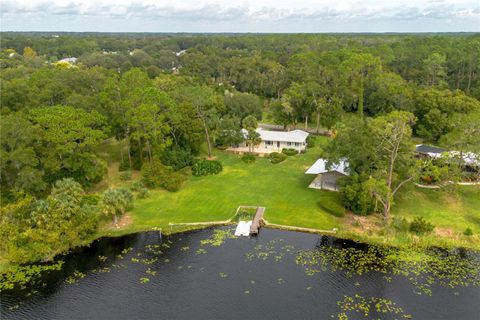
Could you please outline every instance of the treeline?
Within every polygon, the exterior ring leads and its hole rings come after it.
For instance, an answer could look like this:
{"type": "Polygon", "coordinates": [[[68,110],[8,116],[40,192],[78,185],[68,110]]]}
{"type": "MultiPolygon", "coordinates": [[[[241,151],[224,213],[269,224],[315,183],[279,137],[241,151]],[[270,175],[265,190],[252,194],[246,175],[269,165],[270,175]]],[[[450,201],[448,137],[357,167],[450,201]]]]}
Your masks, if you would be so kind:
{"type": "MultiPolygon", "coordinates": [[[[324,69],[336,61],[332,59],[332,52],[336,52],[337,60],[343,60],[347,52],[370,54],[380,59],[384,69],[396,73],[406,81],[421,85],[440,85],[451,90],[459,89],[476,98],[480,97],[478,72],[479,66],[480,38],[478,34],[453,35],[249,35],[225,36],[119,35],[68,35],[3,33],[0,41],[1,47],[21,54],[28,46],[51,63],[66,57],[76,57],[87,66],[102,66],[109,69],[119,69],[124,72],[133,67],[141,67],[153,77],[162,72],[170,72],[172,68],[183,68],[185,73],[201,77],[209,81],[222,81],[238,85],[239,90],[252,92],[263,96],[276,97],[294,81],[303,80],[304,74],[297,69],[309,69],[316,79],[320,80],[319,68],[324,69]]],[[[10,60],[10,64],[19,63],[10,60]]]]}

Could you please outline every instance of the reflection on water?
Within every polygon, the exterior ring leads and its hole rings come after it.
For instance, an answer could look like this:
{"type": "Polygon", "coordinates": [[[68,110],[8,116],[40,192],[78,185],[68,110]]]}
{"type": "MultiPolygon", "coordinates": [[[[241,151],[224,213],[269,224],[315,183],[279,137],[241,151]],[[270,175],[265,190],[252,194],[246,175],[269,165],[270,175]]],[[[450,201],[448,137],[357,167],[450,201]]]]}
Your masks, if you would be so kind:
{"type": "MultiPolygon", "coordinates": [[[[230,229],[221,228],[196,231],[162,238],[158,232],[143,233],[116,238],[105,238],[95,242],[89,247],[80,249],[65,257],[63,270],[50,272],[31,288],[3,292],[1,297],[2,319],[267,319],[320,319],[348,317],[352,319],[398,319],[411,317],[415,319],[474,319],[480,312],[480,289],[475,275],[459,273],[448,261],[448,254],[442,268],[446,268],[444,275],[429,267],[417,271],[413,264],[404,269],[399,268],[404,264],[372,264],[372,256],[382,255],[365,245],[325,236],[266,229],[256,238],[232,238],[230,229]],[[418,272],[422,273],[422,284],[428,284],[431,295],[420,290],[411,276],[418,272]],[[455,282],[445,281],[453,277],[455,282]]],[[[460,252],[466,265],[477,267],[467,262],[478,257],[467,252],[460,252]]],[[[386,257],[380,261],[390,261],[386,257]]]]}

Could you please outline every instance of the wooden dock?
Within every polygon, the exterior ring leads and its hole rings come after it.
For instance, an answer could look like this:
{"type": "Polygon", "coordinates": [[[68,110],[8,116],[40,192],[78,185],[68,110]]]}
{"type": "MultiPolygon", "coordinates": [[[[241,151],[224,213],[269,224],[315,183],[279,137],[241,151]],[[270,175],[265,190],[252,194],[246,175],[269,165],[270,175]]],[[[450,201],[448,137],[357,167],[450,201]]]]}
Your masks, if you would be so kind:
{"type": "Polygon", "coordinates": [[[264,219],[263,218],[265,210],[265,207],[258,207],[255,214],[254,218],[250,227],[250,235],[258,235],[260,227],[264,224],[263,223],[264,219]]]}

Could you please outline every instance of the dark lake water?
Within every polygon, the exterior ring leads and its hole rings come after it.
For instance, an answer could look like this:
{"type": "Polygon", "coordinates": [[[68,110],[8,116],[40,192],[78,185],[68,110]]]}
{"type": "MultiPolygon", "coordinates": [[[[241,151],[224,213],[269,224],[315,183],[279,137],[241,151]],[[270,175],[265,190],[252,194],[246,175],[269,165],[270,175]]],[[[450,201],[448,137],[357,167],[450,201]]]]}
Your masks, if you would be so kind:
{"type": "Polygon", "coordinates": [[[324,236],[268,229],[262,229],[259,237],[227,239],[219,246],[211,246],[219,243],[200,243],[206,239],[210,239],[216,229],[206,229],[161,238],[158,232],[141,233],[118,238],[103,238],[86,248],[79,249],[64,258],[65,264],[61,271],[54,271],[45,276],[39,284],[26,290],[11,290],[2,293],[1,302],[2,319],[326,319],[337,318],[345,301],[384,301],[391,301],[403,310],[396,312],[371,312],[367,317],[355,311],[348,311],[349,319],[403,319],[404,314],[411,315],[411,319],[480,319],[480,289],[477,285],[448,287],[432,282],[431,295],[418,293],[418,288],[404,275],[392,275],[388,278],[381,272],[372,271],[359,275],[350,276],[344,271],[334,271],[328,268],[324,271],[308,274],[303,266],[296,263],[297,253],[302,250],[320,250],[327,247],[362,248],[358,244],[324,236]]]}

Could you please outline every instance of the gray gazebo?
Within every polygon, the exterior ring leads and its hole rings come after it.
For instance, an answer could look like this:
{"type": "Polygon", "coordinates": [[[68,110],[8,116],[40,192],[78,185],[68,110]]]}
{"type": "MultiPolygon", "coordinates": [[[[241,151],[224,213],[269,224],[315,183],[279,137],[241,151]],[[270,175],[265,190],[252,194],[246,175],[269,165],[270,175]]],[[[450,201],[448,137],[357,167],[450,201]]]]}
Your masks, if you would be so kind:
{"type": "Polygon", "coordinates": [[[338,191],[338,187],[337,180],[342,177],[348,175],[347,168],[348,170],[348,162],[343,158],[339,163],[330,165],[330,168],[327,168],[327,160],[323,159],[319,159],[304,173],[309,174],[317,175],[311,183],[310,182],[309,188],[329,190],[334,191],[338,191]]]}

